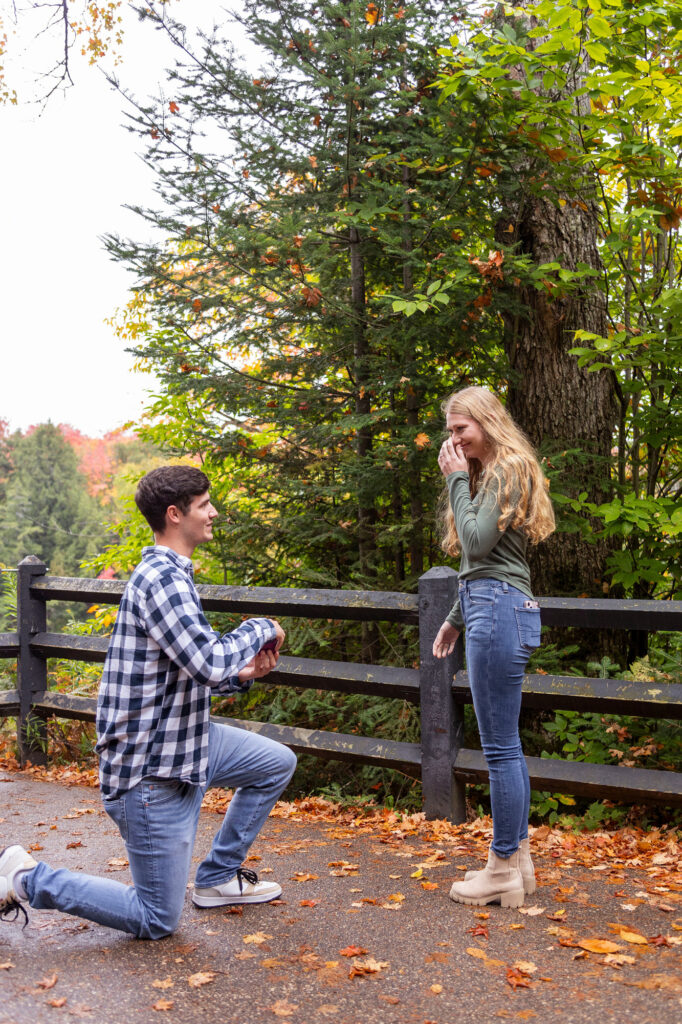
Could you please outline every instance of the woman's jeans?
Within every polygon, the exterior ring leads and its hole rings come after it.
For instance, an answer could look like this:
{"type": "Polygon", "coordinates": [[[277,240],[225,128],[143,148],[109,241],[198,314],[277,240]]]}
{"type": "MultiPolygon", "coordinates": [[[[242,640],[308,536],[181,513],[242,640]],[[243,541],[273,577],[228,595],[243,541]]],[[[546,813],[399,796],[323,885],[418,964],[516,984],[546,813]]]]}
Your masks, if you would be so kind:
{"type": "Polygon", "coordinates": [[[505,859],[517,850],[521,840],[527,837],[530,799],[530,784],[518,730],[523,676],[529,656],[540,643],[540,610],[527,606],[530,602],[527,596],[509,584],[491,578],[459,582],[460,604],[466,628],[465,636],[467,669],[482,746],[488,767],[493,821],[492,851],[505,859]]]}
{"type": "Polygon", "coordinates": [[[289,748],[255,733],[210,723],[208,779],[205,786],[199,787],[171,779],[146,778],[119,798],[103,798],[104,807],[120,829],[128,855],[134,886],[62,869],[53,869],[43,862],[25,876],[24,886],[33,909],[58,909],[143,938],[157,939],[171,934],[177,926],[183,908],[201,802],[207,788],[214,786],[236,789],[210,852],[197,869],[195,883],[200,889],[222,884],[234,876],[271,810],[293,774],[297,760],[289,748]]]}

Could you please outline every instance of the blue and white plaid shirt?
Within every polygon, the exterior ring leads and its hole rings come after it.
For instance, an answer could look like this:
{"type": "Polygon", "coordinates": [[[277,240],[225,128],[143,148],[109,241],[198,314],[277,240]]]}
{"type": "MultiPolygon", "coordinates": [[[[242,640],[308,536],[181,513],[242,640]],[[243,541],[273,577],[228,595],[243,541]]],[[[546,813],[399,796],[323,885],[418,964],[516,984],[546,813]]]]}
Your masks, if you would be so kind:
{"type": "Polygon", "coordinates": [[[207,779],[210,694],[248,690],[252,682],[240,683],[237,674],[277,633],[271,619],[253,618],[222,637],[211,628],[204,615],[194,583],[192,562],[168,547],[145,547],[142,560],[133,573],[124,592],[109,647],[99,690],[97,716],[99,771],[102,796],[115,797],[134,787],[145,776],[172,778],[201,786],[207,779]]]}

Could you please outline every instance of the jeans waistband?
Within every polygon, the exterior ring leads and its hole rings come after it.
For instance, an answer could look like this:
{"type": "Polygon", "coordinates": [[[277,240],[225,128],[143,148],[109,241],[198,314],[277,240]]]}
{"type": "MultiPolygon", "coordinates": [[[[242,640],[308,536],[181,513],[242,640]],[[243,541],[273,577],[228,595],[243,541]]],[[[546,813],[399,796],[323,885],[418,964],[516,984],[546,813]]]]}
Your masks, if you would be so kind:
{"type": "Polygon", "coordinates": [[[459,590],[460,594],[464,593],[469,594],[471,587],[478,585],[488,586],[491,589],[499,590],[503,593],[508,593],[510,586],[507,581],[502,581],[492,578],[479,578],[475,579],[470,579],[459,581],[459,590]]]}

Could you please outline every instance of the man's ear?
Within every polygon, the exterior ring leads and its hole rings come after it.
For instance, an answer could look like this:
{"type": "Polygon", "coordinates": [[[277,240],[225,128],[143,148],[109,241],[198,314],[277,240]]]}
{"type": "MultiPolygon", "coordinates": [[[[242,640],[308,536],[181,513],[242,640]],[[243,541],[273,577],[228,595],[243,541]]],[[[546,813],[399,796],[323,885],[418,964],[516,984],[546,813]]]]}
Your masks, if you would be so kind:
{"type": "Polygon", "coordinates": [[[180,522],[182,514],[179,508],[175,505],[169,505],[166,511],[166,520],[167,526],[171,526],[176,525],[180,522]]]}

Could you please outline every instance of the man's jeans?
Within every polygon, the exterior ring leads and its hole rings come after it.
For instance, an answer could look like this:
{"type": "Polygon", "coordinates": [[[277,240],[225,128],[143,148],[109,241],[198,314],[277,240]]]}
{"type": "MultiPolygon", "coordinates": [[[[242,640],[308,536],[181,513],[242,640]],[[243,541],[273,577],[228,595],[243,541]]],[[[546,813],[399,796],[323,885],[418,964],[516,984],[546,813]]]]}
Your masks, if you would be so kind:
{"type": "Polygon", "coordinates": [[[61,869],[54,870],[42,861],[24,880],[30,906],[37,909],[57,909],[145,938],[157,939],[172,933],[179,922],[184,902],[200,808],[205,791],[209,786],[228,787],[236,789],[210,852],[198,868],[194,884],[205,888],[227,882],[241,865],[248,850],[296,768],[296,757],[287,747],[252,732],[212,723],[210,727],[208,780],[206,786],[198,787],[174,780],[147,778],[119,798],[103,800],[104,807],[118,826],[126,846],[134,886],[61,869]]]}
{"type": "Polygon", "coordinates": [[[527,596],[509,584],[491,578],[460,582],[460,603],[466,627],[466,657],[468,673],[482,746],[488,767],[493,821],[493,851],[499,856],[506,858],[512,855],[527,836],[530,799],[530,785],[518,729],[523,676],[529,656],[540,643],[540,609],[523,607],[530,601],[527,596]]]}

